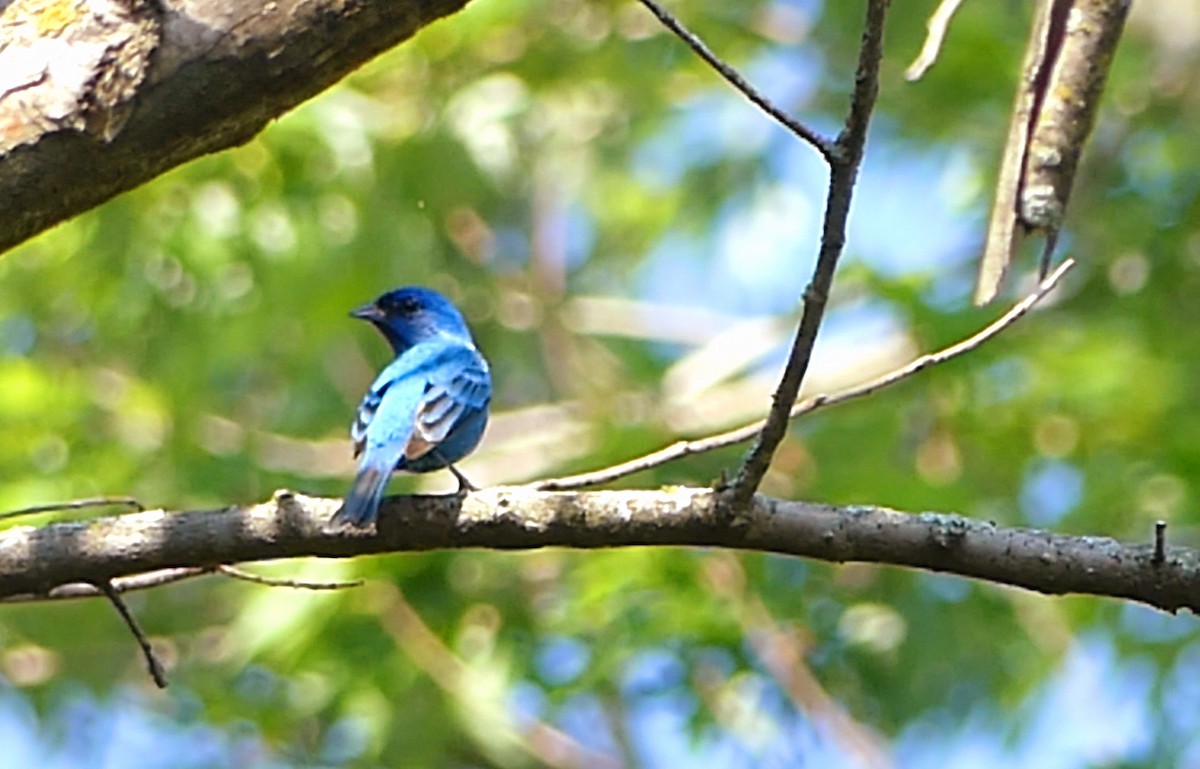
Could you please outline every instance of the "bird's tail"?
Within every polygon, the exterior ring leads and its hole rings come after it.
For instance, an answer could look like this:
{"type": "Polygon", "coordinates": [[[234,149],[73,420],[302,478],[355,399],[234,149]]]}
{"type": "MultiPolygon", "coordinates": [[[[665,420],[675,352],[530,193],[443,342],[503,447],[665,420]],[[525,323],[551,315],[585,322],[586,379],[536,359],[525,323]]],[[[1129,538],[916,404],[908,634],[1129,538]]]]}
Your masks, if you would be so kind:
{"type": "Polygon", "coordinates": [[[391,473],[368,465],[361,468],[345,498],[343,506],[333,517],[331,522],[335,525],[346,524],[360,528],[366,527],[374,523],[378,513],[379,504],[391,473]]]}

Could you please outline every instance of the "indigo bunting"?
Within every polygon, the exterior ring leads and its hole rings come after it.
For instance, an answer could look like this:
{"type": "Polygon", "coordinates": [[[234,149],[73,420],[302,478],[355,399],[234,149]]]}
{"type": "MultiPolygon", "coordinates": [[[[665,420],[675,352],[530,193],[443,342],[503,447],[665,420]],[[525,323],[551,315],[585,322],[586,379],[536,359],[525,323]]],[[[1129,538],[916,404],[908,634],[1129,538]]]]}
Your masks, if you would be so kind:
{"type": "Polygon", "coordinates": [[[365,527],[375,521],[382,494],[393,471],[426,472],[448,467],[459,481],[459,492],[473,487],[453,465],[477,447],[486,426],[491,392],[488,364],[474,345],[468,328],[460,312],[442,295],[424,287],[404,287],[387,293],[352,312],[351,316],[369,321],[383,334],[395,353],[395,359],[378,375],[359,407],[351,431],[356,457],[361,456],[356,478],[333,522],[365,527]]]}

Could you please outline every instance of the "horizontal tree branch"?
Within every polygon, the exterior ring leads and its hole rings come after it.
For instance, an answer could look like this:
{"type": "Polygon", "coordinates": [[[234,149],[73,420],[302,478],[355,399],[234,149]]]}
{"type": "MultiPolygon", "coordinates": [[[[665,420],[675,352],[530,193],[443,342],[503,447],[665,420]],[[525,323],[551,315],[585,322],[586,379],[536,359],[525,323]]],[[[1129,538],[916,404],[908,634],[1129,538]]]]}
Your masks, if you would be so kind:
{"type": "Polygon", "coordinates": [[[645,545],[718,547],[793,555],[835,562],[861,561],[912,567],[1021,587],[1048,594],[1078,593],[1134,600],[1167,611],[1200,608],[1200,551],[1168,545],[1157,558],[1154,543],[1131,544],[1104,537],[1068,536],[1037,530],[1003,527],[954,515],[929,513],[911,514],[874,506],[837,506],[755,497],[744,512],[734,517],[713,490],[681,487],[641,491],[541,492],[528,487],[494,487],[465,496],[391,496],[382,507],[377,532],[334,528],[327,523],[342,500],[310,497],[283,490],[263,504],[186,512],[148,511],[76,522],[14,528],[0,534],[0,598],[24,594],[47,595],[64,584],[104,582],[155,570],[213,567],[218,564],[304,556],[347,557],[367,554],[457,548],[528,549],[545,547],[598,548],[645,545]]]}
{"type": "Polygon", "coordinates": [[[467,0],[282,0],[265,4],[221,0],[91,0],[66,13],[67,4],[1,3],[0,96],[0,253],[55,224],[194,158],[243,143],[263,129],[269,121],[325,89],[373,57],[413,35],[419,28],[462,7],[467,0]]]}

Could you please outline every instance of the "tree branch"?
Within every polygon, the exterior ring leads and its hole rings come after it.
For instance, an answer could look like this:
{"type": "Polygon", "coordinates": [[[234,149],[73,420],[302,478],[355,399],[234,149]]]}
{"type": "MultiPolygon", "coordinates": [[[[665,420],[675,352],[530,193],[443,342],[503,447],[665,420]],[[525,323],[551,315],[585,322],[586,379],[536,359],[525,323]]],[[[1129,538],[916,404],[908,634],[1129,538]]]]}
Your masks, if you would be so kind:
{"type": "MultiPolygon", "coordinates": [[[[789,419],[872,394],[930,368],[972,351],[994,338],[1028,313],[1037,303],[1054,289],[1062,278],[1075,264],[1074,259],[1067,259],[1040,283],[1035,290],[990,324],[971,336],[936,352],[924,354],[904,365],[864,382],[834,393],[814,395],[794,404],[788,414],[789,419]]],[[[679,441],[646,455],[605,468],[575,475],[544,480],[530,485],[543,492],[577,489],[600,484],[659,466],[683,457],[699,454],[737,444],[751,439],[763,429],[767,420],[760,420],[725,432],[690,441],[679,441]]]]}
{"type": "MultiPolygon", "coordinates": [[[[232,578],[265,586],[322,591],[346,589],[363,586],[363,580],[326,582],[267,577],[224,564],[215,566],[166,568],[113,579],[107,584],[118,594],[158,587],[201,576],[219,574],[232,578]]],[[[17,603],[37,601],[77,599],[107,595],[107,591],[89,583],[79,582],[61,584],[47,593],[38,594],[24,593],[6,595],[0,598],[1,603],[17,603]]]]}
{"type": "Polygon", "coordinates": [[[267,4],[218,0],[89,0],[86,13],[64,13],[49,21],[47,4],[0,4],[0,23],[7,45],[0,45],[0,194],[5,214],[0,220],[0,252],[61,221],[97,205],[195,157],[245,143],[274,118],[325,89],[373,57],[411,36],[421,27],[462,7],[467,0],[279,0],[267,4]]]}
{"type": "Polygon", "coordinates": [[[466,495],[392,497],[385,500],[376,532],[333,529],[327,523],[342,501],[283,492],[261,505],[174,513],[158,510],[40,527],[17,527],[0,534],[0,597],[31,593],[46,596],[58,585],[83,582],[95,583],[161,569],[206,568],[208,564],[305,556],[348,557],[366,554],[456,548],[527,549],[547,547],[600,548],[646,545],[721,547],[807,557],[834,562],[863,561],[925,569],[1022,587],[1048,594],[1078,593],[1134,600],[1167,611],[1200,609],[1200,550],[1164,545],[1158,561],[1154,543],[1130,544],[1103,537],[1070,536],[1029,529],[1007,528],[954,515],[926,513],[910,514],[876,506],[834,506],[757,497],[731,527],[721,494],[712,490],[678,487],[660,491],[548,493],[521,487],[495,487],[466,495]]]}
{"type": "Polygon", "coordinates": [[[115,497],[101,497],[80,499],[57,503],[51,503],[8,511],[0,513],[0,520],[48,512],[57,512],[67,510],[77,510],[97,507],[126,506],[138,511],[145,510],[139,501],[132,497],[123,496],[115,497]]]}
{"type": "Polygon", "coordinates": [[[641,0],[642,4],[665,26],[688,46],[734,88],[774,120],[785,127],[795,135],[815,148],[827,162],[831,162],[836,151],[835,144],[788,114],[759,91],[736,70],[718,56],[695,34],[689,30],[674,16],[655,0],[641,0]]]}
{"type": "Polygon", "coordinates": [[[844,247],[846,227],[855,183],[863,155],[869,122],[877,97],[879,68],[882,57],[883,26],[890,0],[869,0],[854,89],[845,126],[835,142],[835,151],[829,156],[830,176],[820,249],[812,280],[804,292],[804,308],[792,348],[763,429],[744,461],[730,491],[733,510],[737,510],[748,504],[767,471],[775,451],[786,433],[790,410],[795,401],[808,367],[824,313],[836,268],[844,247]]]}
{"type": "MultiPolygon", "coordinates": [[[[213,573],[216,569],[207,567],[185,567],[181,568],[166,568],[113,579],[109,583],[115,592],[122,594],[127,592],[161,586],[188,579],[213,573]]],[[[16,603],[52,600],[63,600],[104,596],[105,592],[93,584],[80,582],[65,582],[47,592],[33,593],[7,593],[0,597],[0,603],[16,603]]]]}
{"type": "Polygon", "coordinates": [[[360,579],[345,581],[316,581],[269,577],[240,569],[229,565],[221,565],[216,567],[216,571],[228,577],[264,586],[319,591],[348,589],[362,586],[365,582],[360,579]]]}
{"type": "Polygon", "coordinates": [[[150,676],[159,688],[166,688],[168,684],[163,666],[157,657],[149,640],[129,608],[111,582],[103,581],[95,584],[99,592],[107,597],[136,640],[144,656],[150,676]]]}
{"type": "Polygon", "coordinates": [[[905,71],[905,78],[911,82],[920,79],[936,61],[950,23],[963,0],[942,0],[927,22],[927,37],[917,57],[905,71]]]}

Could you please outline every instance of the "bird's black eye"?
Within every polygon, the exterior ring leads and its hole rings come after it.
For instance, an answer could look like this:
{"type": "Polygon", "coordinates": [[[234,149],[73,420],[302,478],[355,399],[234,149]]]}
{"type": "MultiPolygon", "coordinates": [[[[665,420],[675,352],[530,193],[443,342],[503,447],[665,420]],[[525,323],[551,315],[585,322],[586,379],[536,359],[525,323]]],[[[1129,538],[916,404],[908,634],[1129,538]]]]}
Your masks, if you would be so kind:
{"type": "Polygon", "coordinates": [[[387,295],[378,300],[378,307],[385,313],[392,316],[412,316],[422,309],[418,299],[410,296],[401,296],[387,295]]]}

